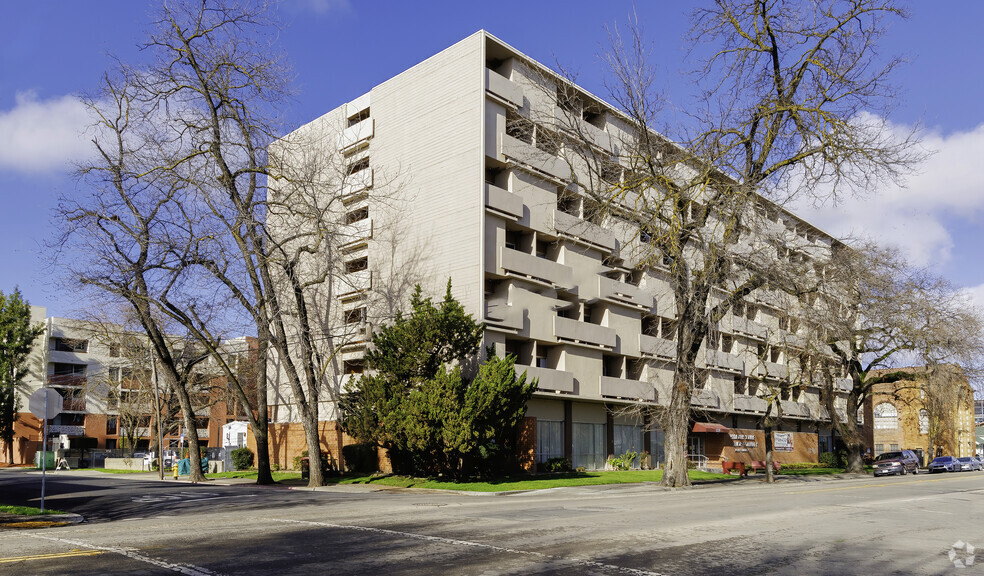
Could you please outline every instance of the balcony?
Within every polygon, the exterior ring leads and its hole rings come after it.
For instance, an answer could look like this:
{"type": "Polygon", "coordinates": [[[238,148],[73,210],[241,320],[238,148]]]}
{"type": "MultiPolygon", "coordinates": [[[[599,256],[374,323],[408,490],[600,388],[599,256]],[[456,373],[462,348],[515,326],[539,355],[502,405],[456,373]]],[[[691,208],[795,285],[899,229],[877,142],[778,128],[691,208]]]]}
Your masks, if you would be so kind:
{"type": "Polygon", "coordinates": [[[373,186],[373,169],[367,168],[346,176],[341,188],[341,200],[346,201],[362,193],[373,186]]]}
{"type": "Polygon", "coordinates": [[[520,163],[552,178],[563,181],[569,181],[571,177],[571,170],[569,165],[562,159],[557,156],[541,150],[525,142],[507,134],[501,134],[499,153],[507,159],[520,163]]]}
{"type": "Polygon", "coordinates": [[[364,219],[342,226],[339,230],[340,247],[344,248],[356,246],[365,243],[373,237],[373,221],[369,217],[364,219]]]}
{"type": "Polygon", "coordinates": [[[822,406],[816,406],[810,409],[812,414],[815,414],[817,419],[824,421],[830,421],[830,416],[828,411],[826,407],[822,406]]]}
{"type": "Polygon", "coordinates": [[[54,374],[49,376],[49,386],[56,387],[78,388],[87,386],[87,380],[86,376],[83,376],[71,374],[54,374]]]}
{"type": "Polygon", "coordinates": [[[622,398],[642,401],[655,402],[657,398],[657,394],[653,385],[647,382],[612,377],[600,376],[600,392],[602,396],[622,398]]]}
{"type": "Polygon", "coordinates": [[[529,366],[515,365],[515,370],[518,376],[526,372],[528,379],[538,379],[538,391],[548,391],[574,393],[574,378],[573,373],[565,371],[546,368],[541,368],[529,366]]]}
{"type": "Polygon", "coordinates": [[[611,349],[615,347],[617,339],[616,331],[611,328],[558,316],[554,320],[554,334],[557,339],[567,342],[611,349]]]}
{"type": "Polygon", "coordinates": [[[788,377],[788,367],[787,365],[770,362],[764,362],[765,374],[767,378],[782,380],[788,377]]]}
{"type": "Polygon", "coordinates": [[[710,389],[702,389],[693,391],[691,397],[691,405],[695,407],[714,409],[720,409],[720,399],[716,392],[710,389]]]}
{"type": "Polygon", "coordinates": [[[485,204],[487,209],[509,217],[515,220],[524,218],[524,203],[522,197],[494,185],[486,183],[485,188],[485,204]]]}
{"type": "Polygon", "coordinates": [[[756,322],[743,317],[733,317],[732,322],[732,327],[735,333],[751,337],[756,339],[763,340],[767,337],[767,328],[764,326],[756,322]]]}
{"type": "Polygon", "coordinates": [[[368,140],[374,136],[374,121],[371,117],[364,120],[343,130],[339,137],[338,145],[340,150],[345,152],[362,147],[367,144],[368,140]]]}
{"type": "Polygon", "coordinates": [[[511,306],[503,302],[490,301],[485,304],[485,321],[490,329],[501,328],[516,332],[521,331],[524,327],[524,322],[523,309],[511,306]]]}
{"type": "Polygon", "coordinates": [[[498,99],[516,108],[521,108],[524,103],[523,89],[520,85],[497,73],[486,67],[485,74],[485,89],[492,95],[498,99]]]}
{"type": "Polygon", "coordinates": [[[363,270],[359,271],[337,276],[338,288],[338,295],[342,297],[361,292],[368,291],[372,286],[372,274],[371,270],[363,270]]]}
{"type": "Polygon", "coordinates": [[[633,308],[647,311],[653,308],[654,301],[654,297],[638,287],[630,284],[599,275],[598,280],[598,292],[601,299],[633,308]]]}
{"type": "Polygon", "coordinates": [[[209,438],[209,432],[208,428],[196,428],[196,432],[198,436],[199,439],[205,439],[209,438]]]}
{"type": "Polygon", "coordinates": [[[852,392],[854,385],[853,378],[835,378],[833,384],[835,390],[842,392],[852,392]]]}
{"type": "Polygon", "coordinates": [[[559,106],[555,106],[555,116],[559,125],[566,131],[581,137],[597,147],[607,152],[612,152],[612,147],[611,136],[604,130],[582,119],[579,112],[571,112],[564,109],[559,106]]]}
{"type": "Polygon", "coordinates": [[[642,355],[649,356],[671,360],[676,358],[677,347],[674,341],[651,336],[644,334],[639,334],[639,347],[642,355]]]}
{"type": "Polygon", "coordinates": [[[804,349],[806,346],[806,337],[786,330],[779,330],[779,341],[789,347],[800,349],[804,349]]]}
{"type": "Polygon", "coordinates": [[[810,418],[811,414],[807,405],[799,402],[788,400],[781,400],[780,403],[781,408],[784,415],[796,418],[810,418]]]}
{"type": "Polygon", "coordinates": [[[705,351],[705,361],[707,366],[739,374],[744,373],[744,361],[740,358],[727,352],[723,352],[718,350],[709,349],[705,351]]]}
{"type": "Polygon", "coordinates": [[[554,209],[552,226],[558,235],[568,238],[580,243],[609,252],[614,252],[618,246],[615,235],[598,225],[554,209]]]}
{"type": "Polygon", "coordinates": [[[78,398],[67,397],[63,399],[62,410],[66,412],[86,412],[86,400],[84,397],[78,398]]]}
{"type": "Polygon", "coordinates": [[[85,435],[85,427],[76,425],[48,425],[48,432],[51,434],[64,434],[70,436],[81,436],[85,435]]]}
{"type": "Polygon", "coordinates": [[[739,395],[734,395],[733,406],[734,411],[741,412],[764,414],[768,407],[768,401],[760,397],[748,395],[739,395]]]}
{"type": "Polygon", "coordinates": [[[498,267],[502,274],[516,276],[542,282],[552,287],[567,288],[573,286],[573,272],[570,267],[553,261],[513,249],[500,246],[498,256],[498,267]]]}

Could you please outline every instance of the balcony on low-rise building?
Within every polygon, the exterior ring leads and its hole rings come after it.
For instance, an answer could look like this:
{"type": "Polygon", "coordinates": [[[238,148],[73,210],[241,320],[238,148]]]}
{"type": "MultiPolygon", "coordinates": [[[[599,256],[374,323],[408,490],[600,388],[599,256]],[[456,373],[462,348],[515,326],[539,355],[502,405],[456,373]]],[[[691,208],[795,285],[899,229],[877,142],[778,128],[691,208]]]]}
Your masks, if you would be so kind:
{"type": "Polygon", "coordinates": [[[339,136],[338,146],[341,151],[346,152],[366,145],[369,139],[373,137],[374,131],[374,120],[370,117],[365,119],[344,129],[339,136]]]}
{"type": "Polygon", "coordinates": [[[598,292],[600,299],[642,310],[648,311],[652,309],[654,301],[653,295],[647,293],[642,289],[636,286],[603,276],[598,276],[598,292]]]}
{"type": "Polygon", "coordinates": [[[637,380],[632,380],[614,377],[600,376],[599,382],[601,395],[607,397],[618,398],[650,402],[655,402],[657,399],[657,391],[651,383],[637,380]]]}
{"type": "Polygon", "coordinates": [[[523,198],[493,184],[485,183],[485,205],[487,209],[508,217],[515,220],[519,220],[523,218],[525,214],[523,198]]]}
{"type": "Polygon", "coordinates": [[[767,361],[762,363],[765,370],[765,377],[773,379],[782,380],[788,377],[789,373],[787,365],[767,361]]]}
{"type": "Polygon", "coordinates": [[[565,131],[575,135],[580,139],[582,139],[607,152],[613,152],[611,135],[603,129],[583,119],[580,111],[572,111],[558,105],[555,108],[555,116],[557,124],[565,131]]]}
{"type": "Polygon", "coordinates": [[[372,168],[368,168],[346,176],[341,187],[341,200],[346,201],[365,192],[365,191],[373,186],[374,173],[372,168]]]}
{"type": "Polygon", "coordinates": [[[519,307],[512,306],[503,301],[493,300],[486,302],[484,319],[487,326],[492,329],[506,329],[514,332],[521,331],[524,327],[524,310],[519,307]]]}
{"type": "Polygon", "coordinates": [[[524,104],[524,95],[522,87],[518,84],[490,69],[486,68],[485,73],[485,90],[498,100],[515,108],[521,108],[524,104]]]}
{"type": "Polygon", "coordinates": [[[567,342],[611,349],[615,347],[617,340],[616,331],[612,328],[559,316],[554,316],[554,335],[558,340],[567,342]]]}
{"type": "Polygon", "coordinates": [[[373,220],[370,218],[365,218],[340,227],[338,232],[340,241],[339,246],[342,248],[350,248],[360,244],[364,244],[373,237],[373,220]]]}
{"type": "Polygon", "coordinates": [[[745,365],[744,361],[739,357],[723,351],[708,348],[705,352],[705,362],[708,367],[715,368],[721,370],[738,374],[744,373],[745,365]]]}
{"type": "Polygon", "coordinates": [[[568,288],[573,285],[573,270],[568,266],[540,257],[500,245],[498,253],[498,267],[501,274],[515,276],[535,280],[553,287],[568,288]]]}
{"type": "Polygon", "coordinates": [[[669,340],[644,334],[639,334],[639,347],[642,355],[670,360],[675,359],[677,349],[676,342],[669,340]]]}
{"type": "Polygon", "coordinates": [[[841,392],[849,392],[853,390],[854,384],[853,379],[848,377],[849,378],[835,378],[833,383],[834,385],[834,389],[841,392]]]}
{"type": "Polygon", "coordinates": [[[514,367],[518,376],[525,372],[528,379],[538,379],[538,391],[574,393],[574,376],[572,372],[547,368],[540,368],[531,366],[517,365],[514,367]]]}
{"type": "Polygon", "coordinates": [[[755,321],[742,317],[732,317],[732,328],[735,333],[750,337],[759,340],[764,340],[767,336],[768,331],[765,326],[755,321]]]}
{"type": "Polygon", "coordinates": [[[338,276],[336,278],[338,286],[336,290],[339,296],[345,296],[370,290],[372,286],[372,274],[371,270],[362,270],[338,276]]]}

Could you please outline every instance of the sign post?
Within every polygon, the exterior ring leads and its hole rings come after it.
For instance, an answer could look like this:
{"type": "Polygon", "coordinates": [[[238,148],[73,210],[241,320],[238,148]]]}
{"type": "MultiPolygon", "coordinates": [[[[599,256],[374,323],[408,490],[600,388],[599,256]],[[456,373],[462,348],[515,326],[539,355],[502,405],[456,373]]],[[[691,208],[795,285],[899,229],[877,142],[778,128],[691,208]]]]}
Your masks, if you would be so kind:
{"type": "Polygon", "coordinates": [[[56,390],[49,388],[41,388],[33,393],[29,399],[29,409],[32,414],[43,421],[42,446],[41,456],[42,468],[41,509],[43,514],[45,507],[46,470],[47,450],[48,421],[58,415],[63,410],[63,397],[56,390]]]}

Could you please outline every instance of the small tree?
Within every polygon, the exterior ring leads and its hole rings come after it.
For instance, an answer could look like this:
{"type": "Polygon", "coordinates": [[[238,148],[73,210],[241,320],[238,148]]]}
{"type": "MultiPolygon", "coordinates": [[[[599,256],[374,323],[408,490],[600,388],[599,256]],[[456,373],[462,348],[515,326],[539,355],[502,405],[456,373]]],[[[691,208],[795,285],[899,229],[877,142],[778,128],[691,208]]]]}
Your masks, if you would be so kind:
{"type": "Polygon", "coordinates": [[[13,463],[13,448],[14,426],[18,413],[17,389],[27,371],[26,363],[33,342],[44,330],[43,325],[31,325],[30,308],[28,302],[23,299],[17,288],[9,296],[0,291],[0,438],[6,446],[8,463],[13,463]]]}

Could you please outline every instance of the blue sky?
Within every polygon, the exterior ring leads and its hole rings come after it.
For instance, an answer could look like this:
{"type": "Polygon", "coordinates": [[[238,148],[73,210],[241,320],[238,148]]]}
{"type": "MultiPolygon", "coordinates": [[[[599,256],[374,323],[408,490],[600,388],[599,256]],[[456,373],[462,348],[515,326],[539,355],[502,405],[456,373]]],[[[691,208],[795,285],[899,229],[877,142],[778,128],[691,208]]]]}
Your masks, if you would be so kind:
{"type": "MultiPolygon", "coordinates": [[[[665,90],[673,104],[684,107],[691,96],[683,41],[689,10],[699,2],[620,1],[517,2],[501,0],[493,3],[429,1],[286,0],[279,9],[286,26],[281,39],[297,78],[297,97],[285,114],[293,125],[307,122],[483,27],[543,63],[559,62],[579,72],[581,85],[603,97],[603,68],[596,56],[606,43],[606,25],[625,22],[634,9],[655,46],[665,90]]],[[[73,163],[89,151],[78,131],[86,123],[76,102],[77,95],[95,89],[113,54],[131,63],[145,56],[138,48],[157,3],[126,0],[91,2],[55,0],[47,2],[16,2],[4,7],[8,26],[0,40],[0,194],[3,208],[0,240],[0,290],[8,291],[18,284],[32,304],[49,306],[49,314],[70,315],[82,304],[54,288],[54,273],[45,264],[41,246],[57,230],[49,220],[59,195],[73,191],[75,183],[69,174],[73,163]]],[[[910,179],[907,187],[872,191],[865,200],[848,200],[842,206],[804,209],[804,216],[835,235],[866,234],[905,250],[915,262],[933,267],[984,301],[984,260],[978,251],[984,238],[984,179],[979,168],[984,160],[984,52],[979,27],[984,18],[984,1],[954,0],[945,3],[911,2],[911,19],[894,23],[881,43],[883,53],[905,55],[910,61],[893,77],[901,93],[892,121],[902,130],[916,124],[923,126],[925,146],[936,153],[910,179]]]]}

